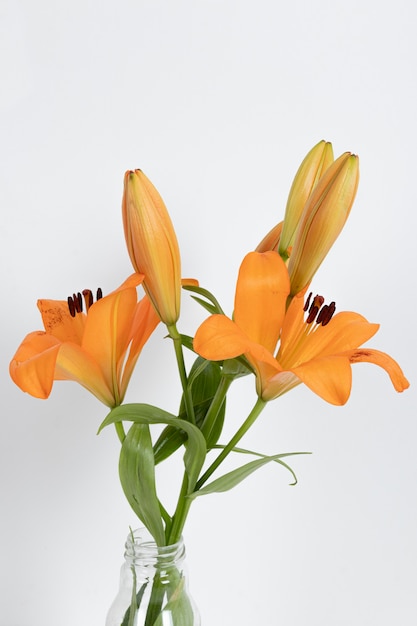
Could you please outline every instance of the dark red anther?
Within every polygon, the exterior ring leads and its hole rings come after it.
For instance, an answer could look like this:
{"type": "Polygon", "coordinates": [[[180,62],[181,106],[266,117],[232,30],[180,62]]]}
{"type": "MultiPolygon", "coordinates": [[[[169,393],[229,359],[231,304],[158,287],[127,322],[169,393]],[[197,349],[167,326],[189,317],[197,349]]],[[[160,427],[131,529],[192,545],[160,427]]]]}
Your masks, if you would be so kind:
{"type": "Polygon", "coordinates": [[[316,295],[314,298],[312,303],[309,309],[309,313],[305,323],[309,324],[313,322],[318,314],[320,309],[324,302],[324,298],[320,295],[316,295]]]}
{"type": "Polygon", "coordinates": [[[313,303],[310,308],[308,316],[306,320],[306,323],[311,324],[315,319],[319,311],[319,309],[316,305],[315,307],[314,303],[313,303]]]}
{"type": "Polygon", "coordinates": [[[314,296],[313,305],[320,309],[320,308],[324,303],[324,297],[319,295],[314,296]]]}
{"type": "Polygon", "coordinates": [[[323,305],[323,306],[320,310],[316,320],[317,325],[318,324],[322,323],[322,322],[327,314],[327,310],[329,309],[329,305],[323,305]]]}
{"type": "Polygon", "coordinates": [[[73,294],[73,300],[76,312],[79,313],[83,312],[82,311],[82,297],[80,292],[76,293],[78,294],[73,294]]]}
{"type": "MultiPolygon", "coordinates": [[[[85,307],[87,312],[94,302],[92,291],[88,289],[82,290],[82,295],[79,291],[76,295],[75,293],[67,299],[70,315],[75,318],[76,313],[82,313],[83,309],[83,298],[84,296],[85,307]]],[[[97,301],[103,297],[101,287],[97,291],[97,301]]]]}
{"type": "Polygon", "coordinates": [[[87,289],[84,289],[82,293],[84,297],[85,306],[86,306],[87,313],[90,307],[93,303],[93,295],[91,290],[87,289]]]}
{"type": "Polygon", "coordinates": [[[71,296],[70,296],[67,298],[68,306],[71,317],[75,317],[76,313],[74,302],[71,296]]]}
{"type": "Polygon", "coordinates": [[[312,296],[312,292],[310,292],[307,298],[303,309],[305,313],[308,309],[309,309],[311,297],[312,296]]]}
{"type": "Polygon", "coordinates": [[[331,302],[330,305],[325,305],[320,312],[318,317],[316,321],[317,323],[321,323],[323,327],[324,326],[327,325],[331,319],[336,309],[335,302],[331,302]]]}

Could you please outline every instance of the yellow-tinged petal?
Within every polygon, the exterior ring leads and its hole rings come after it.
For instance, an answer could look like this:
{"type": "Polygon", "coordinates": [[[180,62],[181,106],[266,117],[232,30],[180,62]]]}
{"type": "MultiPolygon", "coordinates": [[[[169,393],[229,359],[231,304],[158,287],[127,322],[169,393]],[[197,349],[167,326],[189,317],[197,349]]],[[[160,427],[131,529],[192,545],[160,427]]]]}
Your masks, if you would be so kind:
{"type": "Polygon", "coordinates": [[[342,312],[335,315],[326,326],[318,325],[314,333],[311,333],[304,345],[303,350],[305,360],[318,356],[327,356],[331,354],[335,354],[349,350],[361,345],[375,335],[379,328],[379,324],[369,323],[364,317],[357,313],[353,312],[342,312]]]}
{"type": "Polygon", "coordinates": [[[289,256],[288,249],[293,246],[296,232],[306,203],[312,192],[325,172],[332,163],[334,159],[332,146],[330,142],[320,141],[317,145],[312,148],[301,164],[297,172],[292,185],[287,202],[283,227],[279,243],[279,252],[284,259],[289,256]]]}
{"type": "Polygon", "coordinates": [[[123,369],[123,373],[120,372],[120,363],[118,371],[118,378],[121,378],[120,393],[122,398],[124,397],[132,372],[143,347],[160,321],[159,317],[148,297],[144,296],[136,305],[131,331],[131,343],[127,359],[123,369]]]}
{"type": "MultiPolygon", "coordinates": [[[[289,361],[294,366],[303,361],[308,361],[314,358],[328,356],[349,350],[361,345],[370,339],[379,330],[379,325],[369,323],[362,315],[352,312],[341,312],[333,317],[327,325],[304,325],[304,332],[296,336],[294,322],[287,332],[286,319],[283,330],[280,349],[277,357],[281,364],[286,367],[289,361]],[[298,344],[301,348],[296,350],[298,344]]],[[[298,316],[298,324],[302,321],[298,316]]]]}
{"type": "Polygon", "coordinates": [[[124,182],[124,190],[122,208],[125,237],[129,254],[132,264],[136,271],[145,275],[143,285],[162,321],[169,325],[173,324],[178,320],[180,309],[181,268],[179,248],[174,229],[166,207],[159,193],[151,182],[140,169],[126,172],[124,182]]]}
{"type": "Polygon", "coordinates": [[[102,402],[110,408],[114,406],[118,399],[114,394],[114,390],[110,387],[102,370],[96,360],[82,348],[76,344],[67,342],[68,343],[62,343],[58,351],[55,368],[55,378],[58,380],[71,380],[80,384],[97,397],[102,402]]]}
{"type": "Polygon", "coordinates": [[[328,168],[315,187],[306,204],[298,227],[288,266],[291,282],[291,294],[295,295],[308,285],[343,228],[351,209],[357,190],[359,179],[359,164],[358,157],[347,152],[342,155],[328,168]]]}
{"type": "Polygon", "coordinates": [[[283,225],[283,221],[272,228],[262,240],[258,245],[256,249],[257,252],[278,251],[278,247],[282,230],[283,225]]]}
{"type": "Polygon", "coordinates": [[[117,379],[117,371],[120,361],[124,359],[129,342],[134,313],[137,301],[136,290],[132,288],[117,291],[98,301],[90,308],[88,316],[82,343],[83,350],[90,355],[96,362],[101,364],[102,371],[108,387],[114,389],[116,400],[118,394],[117,379]]]}
{"type": "Polygon", "coordinates": [[[46,333],[41,331],[36,331],[27,335],[20,345],[13,358],[10,364],[9,372],[12,379],[19,388],[37,398],[46,399],[50,394],[53,382],[56,361],[61,342],[52,335],[46,333]]]}
{"type": "Polygon", "coordinates": [[[285,306],[290,287],[287,269],[284,263],[278,254],[272,251],[263,253],[253,252],[246,255],[240,267],[236,289],[234,319],[236,323],[252,341],[260,344],[270,351],[274,351],[285,314],[285,306]],[[265,311],[269,311],[269,315],[265,315],[265,311]]]}

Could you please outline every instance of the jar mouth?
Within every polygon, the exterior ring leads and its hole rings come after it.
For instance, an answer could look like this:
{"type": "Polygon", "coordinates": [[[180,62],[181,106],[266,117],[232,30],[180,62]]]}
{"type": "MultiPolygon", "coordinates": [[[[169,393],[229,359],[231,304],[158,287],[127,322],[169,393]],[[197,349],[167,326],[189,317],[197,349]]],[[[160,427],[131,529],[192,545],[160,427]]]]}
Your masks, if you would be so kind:
{"type": "Polygon", "coordinates": [[[164,546],[158,546],[155,541],[146,528],[138,528],[130,532],[125,543],[125,558],[136,563],[140,562],[144,564],[149,564],[162,563],[166,566],[170,564],[177,563],[185,557],[185,548],[182,536],[177,543],[164,546]]]}

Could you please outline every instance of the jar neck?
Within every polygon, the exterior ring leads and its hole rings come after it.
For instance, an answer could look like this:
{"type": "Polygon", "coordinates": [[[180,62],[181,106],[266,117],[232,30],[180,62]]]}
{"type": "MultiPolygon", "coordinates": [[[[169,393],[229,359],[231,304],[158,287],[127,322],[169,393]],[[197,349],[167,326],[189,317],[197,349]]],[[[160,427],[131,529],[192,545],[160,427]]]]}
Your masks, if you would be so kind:
{"type": "Polygon", "coordinates": [[[146,528],[140,528],[131,532],[128,536],[125,545],[125,557],[126,563],[130,566],[149,566],[158,569],[165,569],[173,566],[177,567],[181,565],[185,558],[185,546],[182,537],[177,543],[166,546],[158,546],[146,528]]]}

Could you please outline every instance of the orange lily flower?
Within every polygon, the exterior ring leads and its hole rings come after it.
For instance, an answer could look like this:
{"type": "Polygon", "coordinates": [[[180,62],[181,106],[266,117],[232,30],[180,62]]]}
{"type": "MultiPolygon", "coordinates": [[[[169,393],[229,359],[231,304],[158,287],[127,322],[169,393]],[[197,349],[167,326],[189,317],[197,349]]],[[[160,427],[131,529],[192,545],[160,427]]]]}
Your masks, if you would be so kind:
{"type": "Polygon", "coordinates": [[[39,300],[38,305],[43,320],[45,331],[36,331],[28,334],[21,344],[10,364],[10,374],[14,382],[24,391],[35,397],[45,399],[50,395],[54,380],[72,380],[81,384],[106,405],[112,408],[122,402],[137,359],[145,343],[160,321],[147,296],[138,302],[136,288],[143,280],[143,275],[133,274],[118,289],[94,302],[90,290],[83,291],[87,313],[82,312],[82,298],[80,293],[65,301],[39,300]]]}
{"type": "Polygon", "coordinates": [[[179,317],[180,311],[181,271],[180,253],[174,229],[166,207],[160,195],[154,186],[141,170],[126,171],[124,182],[124,190],[122,208],[125,237],[130,258],[136,272],[144,274],[143,287],[151,300],[162,321],[168,326],[175,324],[179,317]]]}
{"type": "Polygon", "coordinates": [[[244,355],[256,375],[257,395],[265,401],[274,399],[300,383],[304,383],[314,392],[328,402],[339,406],[347,402],[351,388],[351,364],[358,362],[371,362],[387,370],[396,391],[403,391],[409,384],[397,363],[387,354],[360,346],[376,333],[380,326],[368,322],[361,315],[351,312],[342,312],[332,317],[335,303],[322,307],[323,299],[317,296],[310,307],[305,321],[304,293],[293,298],[287,311],[286,303],[290,290],[290,280],[285,264],[276,252],[270,251],[265,253],[251,252],[243,259],[237,282],[233,320],[223,315],[211,315],[197,330],[194,341],[194,350],[206,359],[215,361],[233,358],[244,355]]]}

